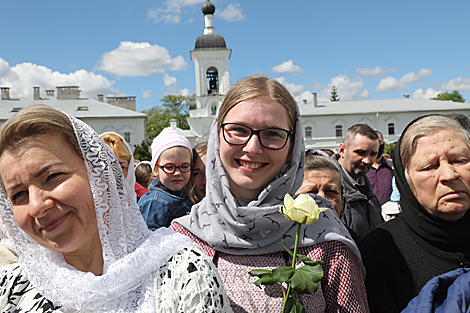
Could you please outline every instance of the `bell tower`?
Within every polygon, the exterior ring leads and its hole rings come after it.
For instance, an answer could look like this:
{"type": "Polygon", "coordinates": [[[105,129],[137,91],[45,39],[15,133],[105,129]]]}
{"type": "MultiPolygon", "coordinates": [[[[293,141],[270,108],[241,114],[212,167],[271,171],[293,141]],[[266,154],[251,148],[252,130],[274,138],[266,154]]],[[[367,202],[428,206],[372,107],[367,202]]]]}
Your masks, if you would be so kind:
{"type": "Polygon", "coordinates": [[[220,35],[215,33],[213,21],[215,6],[208,0],[202,6],[205,24],[204,33],[197,38],[194,50],[190,51],[191,59],[195,65],[196,95],[196,102],[190,105],[190,115],[188,122],[191,128],[191,132],[197,136],[197,142],[205,141],[210,130],[211,125],[216,112],[224,96],[230,87],[229,72],[229,66],[228,62],[231,55],[231,49],[227,49],[225,39],[220,35]]]}

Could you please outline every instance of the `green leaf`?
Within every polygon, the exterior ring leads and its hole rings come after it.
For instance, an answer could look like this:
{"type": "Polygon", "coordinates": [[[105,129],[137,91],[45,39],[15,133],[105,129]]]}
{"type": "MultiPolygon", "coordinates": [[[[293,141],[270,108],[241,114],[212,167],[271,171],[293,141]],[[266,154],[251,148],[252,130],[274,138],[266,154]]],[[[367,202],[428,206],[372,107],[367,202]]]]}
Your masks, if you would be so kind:
{"type": "Polygon", "coordinates": [[[273,274],[273,278],[276,282],[283,283],[281,282],[286,282],[294,275],[295,271],[295,269],[291,267],[283,266],[282,266],[272,270],[273,274]]]}
{"type": "Polygon", "coordinates": [[[288,300],[286,306],[285,312],[294,313],[303,313],[305,309],[305,308],[302,304],[298,302],[292,294],[289,294],[288,300]]]}
{"type": "Polygon", "coordinates": [[[273,277],[266,276],[259,279],[254,282],[255,285],[261,288],[261,285],[273,285],[278,282],[275,281],[273,277]]]}
{"type": "Polygon", "coordinates": [[[261,269],[254,269],[250,271],[249,270],[249,275],[252,276],[254,276],[263,277],[267,275],[268,276],[272,276],[272,272],[271,270],[261,269]]]}
{"type": "Polygon", "coordinates": [[[284,247],[287,252],[292,256],[293,256],[293,253],[285,243],[284,239],[283,241],[282,239],[283,245],[284,247]]]}
{"type": "Polygon", "coordinates": [[[308,257],[300,254],[297,254],[297,257],[306,265],[314,266],[319,265],[321,265],[325,263],[322,261],[314,261],[308,257]]]}
{"type": "Polygon", "coordinates": [[[314,283],[319,281],[323,276],[323,271],[320,265],[314,266],[305,265],[297,270],[294,274],[289,281],[293,290],[300,294],[314,294],[319,287],[314,283]]]}

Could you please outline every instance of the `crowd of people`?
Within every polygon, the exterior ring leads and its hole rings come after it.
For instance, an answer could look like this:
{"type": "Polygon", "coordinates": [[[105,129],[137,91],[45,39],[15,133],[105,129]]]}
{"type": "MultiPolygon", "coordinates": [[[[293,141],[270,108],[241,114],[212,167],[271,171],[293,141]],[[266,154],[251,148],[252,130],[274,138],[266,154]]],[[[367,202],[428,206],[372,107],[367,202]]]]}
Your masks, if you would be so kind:
{"type": "Polygon", "coordinates": [[[460,116],[427,115],[417,118],[404,129],[390,157],[384,154],[383,134],[364,124],[351,125],[337,151],[305,149],[299,109],[293,97],[278,81],[262,76],[250,76],[239,81],[229,90],[217,111],[207,142],[194,146],[173,127],[165,128],[151,143],[152,160],[134,160],[131,149],[120,134],[109,132],[100,135],[80,120],[45,105],[36,105],[22,109],[3,126],[0,132],[0,231],[4,237],[0,245],[0,312],[282,312],[286,286],[280,284],[256,286],[249,272],[255,268],[268,270],[293,264],[284,247],[294,248],[297,225],[278,212],[286,195],[310,194],[319,207],[326,208],[313,225],[302,225],[299,253],[322,263],[323,275],[314,294],[293,295],[309,312],[452,312],[468,312],[470,293],[470,244],[470,141],[467,121],[460,116]]]}

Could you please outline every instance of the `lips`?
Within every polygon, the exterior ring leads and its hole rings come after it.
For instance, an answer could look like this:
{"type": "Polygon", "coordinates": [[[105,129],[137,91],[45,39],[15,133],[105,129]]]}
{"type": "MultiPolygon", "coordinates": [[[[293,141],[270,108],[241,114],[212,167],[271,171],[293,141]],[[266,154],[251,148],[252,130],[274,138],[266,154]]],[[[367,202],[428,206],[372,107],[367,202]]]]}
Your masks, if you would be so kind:
{"type": "Polygon", "coordinates": [[[70,212],[67,213],[57,217],[42,225],[41,224],[40,231],[45,232],[50,232],[58,228],[66,219],[70,213],[70,212]]]}
{"type": "Polygon", "coordinates": [[[240,159],[236,161],[242,166],[246,168],[254,170],[266,165],[266,163],[254,162],[243,160],[240,159]]]}

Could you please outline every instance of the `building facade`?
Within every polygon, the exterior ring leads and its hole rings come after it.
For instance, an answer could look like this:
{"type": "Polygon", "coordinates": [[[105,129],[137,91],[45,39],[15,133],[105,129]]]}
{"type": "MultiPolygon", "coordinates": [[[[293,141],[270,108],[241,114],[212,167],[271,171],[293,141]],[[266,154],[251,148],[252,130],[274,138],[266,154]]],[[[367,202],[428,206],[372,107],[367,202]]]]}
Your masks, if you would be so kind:
{"type": "MultiPolygon", "coordinates": [[[[99,134],[109,131],[113,131],[121,135],[129,144],[132,149],[146,138],[146,127],[147,115],[120,107],[129,104],[123,104],[123,99],[120,106],[104,103],[102,95],[98,95],[98,100],[94,100],[86,98],[80,98],[80,91],[78,86],[59,86],[57,89],[57,96],[54,96],[54,90],[46,90],[46,97],[41,97],[39,87],[33,87],[33,97],[27,97],[15,98],[10,95],[10,87],[1,87],[0,114],[0,127],[20,109],[31,105],[42,104],[48,105],[63,112],[73,116],[83,121],[89,125],[99,134]]],[[[130,97],[130,105],[132,108],[132,100],[135,109],[135,97],[130,97]]]]}

